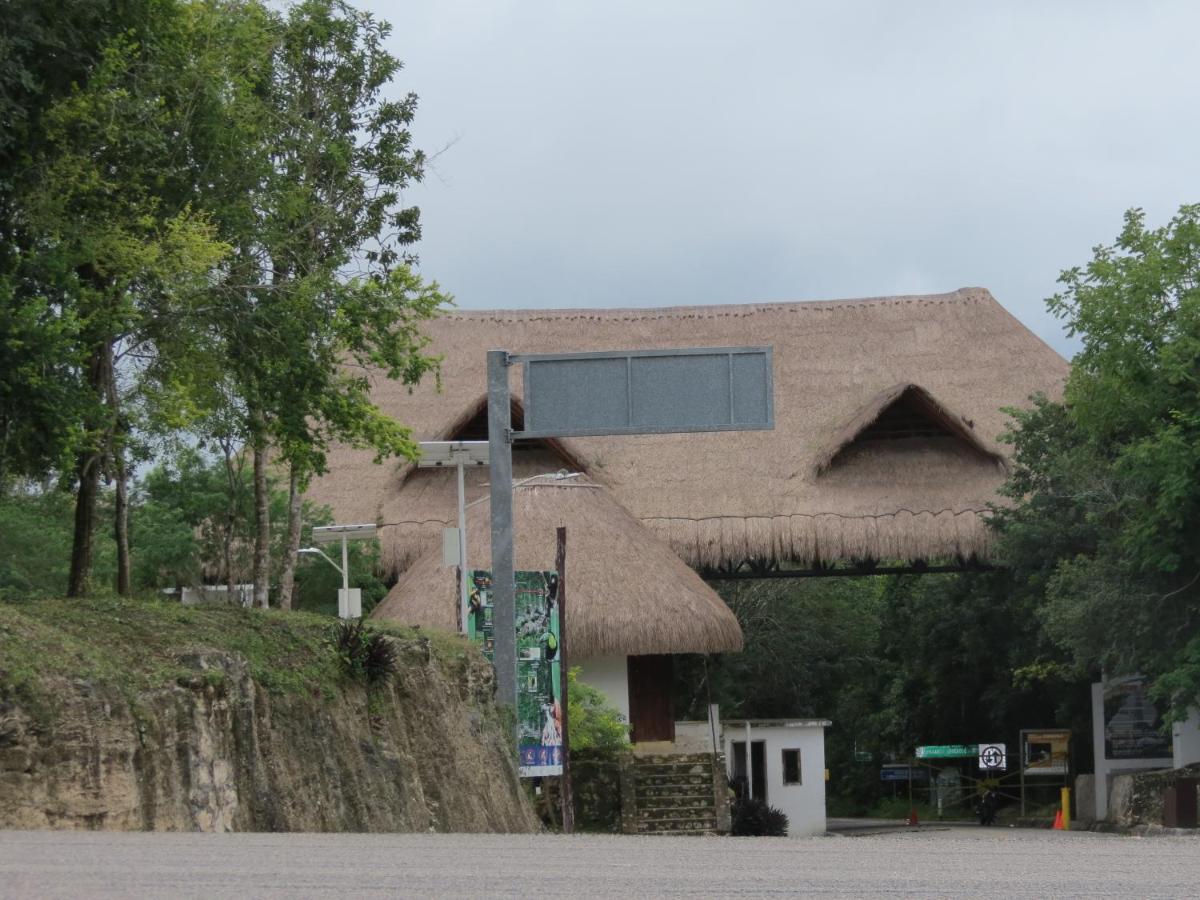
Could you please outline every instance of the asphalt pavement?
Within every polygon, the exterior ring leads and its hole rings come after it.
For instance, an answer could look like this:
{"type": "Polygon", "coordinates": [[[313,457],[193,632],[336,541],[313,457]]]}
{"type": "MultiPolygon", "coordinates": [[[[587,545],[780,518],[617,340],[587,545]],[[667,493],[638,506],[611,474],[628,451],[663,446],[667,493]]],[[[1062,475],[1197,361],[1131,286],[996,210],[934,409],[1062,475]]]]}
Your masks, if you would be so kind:
{"type": "Polygon", "coordinates": [[[1189,837],[1132,838],[1092,833],[1024,829],[936,826],[857,836],[762,838],[506,835],[199,834],[40,832],[0,832],[0,897],[142,897],[249,898],[306,897],[768,897],[772,896],[1037,898],[1098,897],[1184,898],[1200,894],[1200,839],[1189,837]]]}

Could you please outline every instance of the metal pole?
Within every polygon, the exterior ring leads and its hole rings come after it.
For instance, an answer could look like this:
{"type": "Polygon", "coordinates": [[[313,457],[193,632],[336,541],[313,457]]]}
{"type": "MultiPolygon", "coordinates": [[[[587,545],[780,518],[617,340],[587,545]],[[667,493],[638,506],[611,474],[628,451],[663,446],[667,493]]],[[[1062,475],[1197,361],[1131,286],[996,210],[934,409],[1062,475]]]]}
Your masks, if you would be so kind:
{"type": "Polygon", "coordinates": [[[747,782],[746,799],[752,799],[754,795],[753,790],[753,777],[754,771],[752,753],[752,740],[750,720],[747,719],[744,724],[746,751],[746,768],[747,782]]]}
{"type": "Polygon", "coordinates": [[[1026,759],[1025,738],[1025,731],[1021,731],[1019,735],[1018,748],[1018,758],[1020,769],[1020,813],[1023,818],[1026,814],[1026,799],[1025,776],[1026,759]]]}
{"type": "Polygon", "coordinates": [[[457,464],[458,514],[459,548],[459,572],[461,619],[461,625],[463,633],[467,633],[468,609],[468,590],[467,579],[468,575],[465,512],[465,495],[464,464],[460,459],[457,464]]]}
{"type": "Polygon", "coordinates": [[[342,536],[342,565],[343,589],[346,593],[348,604],[348,593],[349,589],[348,572],[348,542],[346,536],[342,536]]]}
{"type": "Polygon", "coordinates": [[[494,616],[494,663],[497,675],[497,701],[500,706],[516,709],[515,584],[513,557],[513,503],[511,437],[511,414],[508,371],[509,363],[507,350],[492,350],[487,352],[488,421],[492,565],[494,616]]]}
{"type": "Polygon", "coordinates": [[[562,770],[560,795],[563,830],[566,834],[574,834],[573,791],[569,761],[569,673],[567,627],[565,612],[566,586],[566,554],[567,528],[561,526],[556,529],[556,571],[558,578],[558,593],[557,597],[559,625],[558,659],[560,670],[561,698],[561,738],[562,770]]]}

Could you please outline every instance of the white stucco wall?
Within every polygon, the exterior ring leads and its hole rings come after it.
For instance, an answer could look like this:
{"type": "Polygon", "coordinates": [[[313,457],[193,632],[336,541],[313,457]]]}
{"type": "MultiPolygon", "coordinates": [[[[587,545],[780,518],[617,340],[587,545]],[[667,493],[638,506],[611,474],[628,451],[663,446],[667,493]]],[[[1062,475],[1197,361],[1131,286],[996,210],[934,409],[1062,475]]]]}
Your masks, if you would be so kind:
{"type": "MultiPolygon", "coordinates": [[[[804,836],[826,832],[824,734],[825,722],[820,719],[806,722],[750,724],[750,741],[765,741],[767,803],[785,813],[789,820],[789,836],[804,836]],[[801,784],[783,784],[783,749],[800,749],[801,784]]],[[[727,721],[723,723],[727,767],[732,777],[733,756],[733,742],[746,740],[745,723],[727,721]]]]}
{"type": "Polygon", "coordinates": [[[578,679],[584,683],[598,690],[605,695],[611,705],[621,713],[627,723],[629,722],[629,703],[627,659],[624,655],[588,658],[580,660],[571,659],[569,664],[580,669],[578,679]]]}
{"type": "Polygon", "coordinates": [[[1200,762],[1200,708],[1191,708],[1188,719],[1173,724],[1173,757],[1174,767],[1178,768],[1200,762]]]}

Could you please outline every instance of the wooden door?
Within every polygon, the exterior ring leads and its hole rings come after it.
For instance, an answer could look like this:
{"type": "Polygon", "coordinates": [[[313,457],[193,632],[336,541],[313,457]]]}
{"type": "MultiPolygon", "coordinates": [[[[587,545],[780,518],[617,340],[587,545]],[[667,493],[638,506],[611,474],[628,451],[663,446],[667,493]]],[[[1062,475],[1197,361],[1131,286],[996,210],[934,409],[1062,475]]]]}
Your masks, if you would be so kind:
{"type": "Polygon", "coordinates": [[[674,719],[672,693],[673,683],[672,657],[667,655],[628,656],[627,665],[630,717],[632,729],[631,740],[635,742],[674,741],[674,719]]]}

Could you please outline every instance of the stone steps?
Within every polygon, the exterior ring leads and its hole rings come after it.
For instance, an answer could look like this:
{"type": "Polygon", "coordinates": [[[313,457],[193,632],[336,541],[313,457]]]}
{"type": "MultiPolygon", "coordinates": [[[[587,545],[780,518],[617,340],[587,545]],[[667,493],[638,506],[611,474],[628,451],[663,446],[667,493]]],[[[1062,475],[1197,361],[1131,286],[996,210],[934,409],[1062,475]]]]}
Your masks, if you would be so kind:
{"type": "Polygon", "coordinates": [[[704,754],[670,755],[655,754],[633,758],[628,771],[627,797],[633,807],[633,815],[626,820],[626,830],[637,833],[686,834],[715,833],[719,831],[721,818],[716,804],[726,798],[716,796],[712,755],[704,754]]]}

